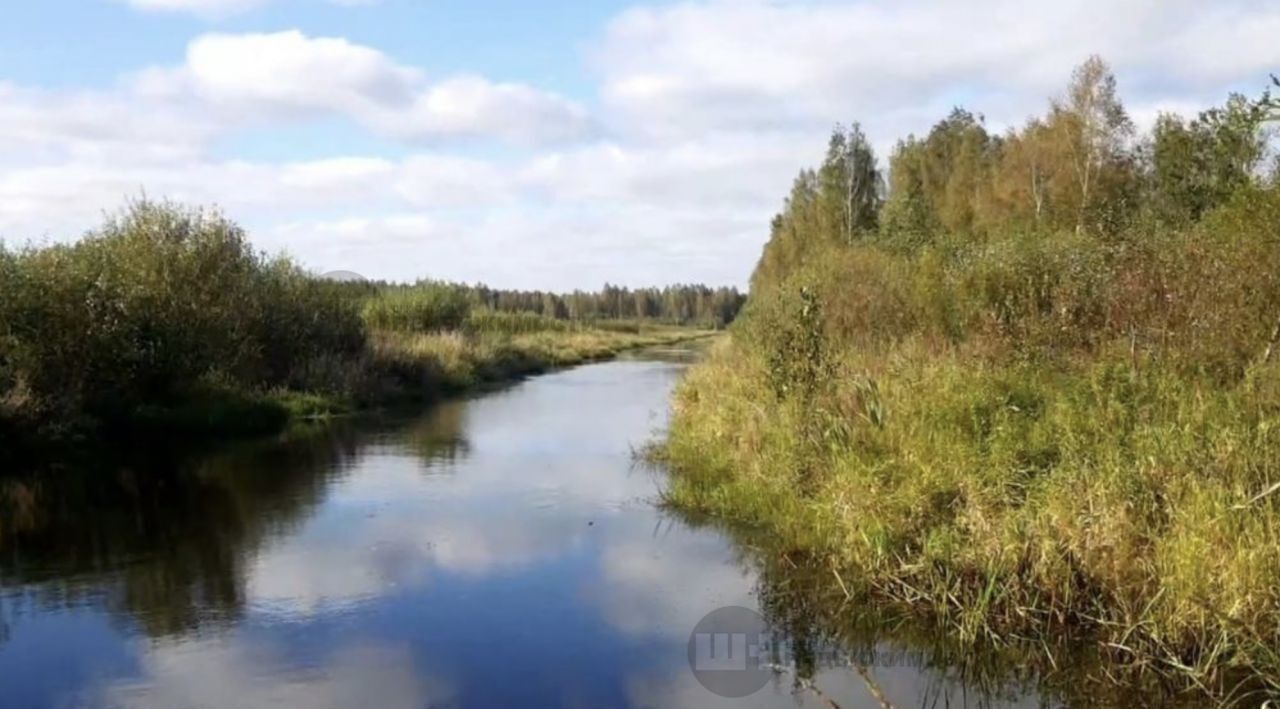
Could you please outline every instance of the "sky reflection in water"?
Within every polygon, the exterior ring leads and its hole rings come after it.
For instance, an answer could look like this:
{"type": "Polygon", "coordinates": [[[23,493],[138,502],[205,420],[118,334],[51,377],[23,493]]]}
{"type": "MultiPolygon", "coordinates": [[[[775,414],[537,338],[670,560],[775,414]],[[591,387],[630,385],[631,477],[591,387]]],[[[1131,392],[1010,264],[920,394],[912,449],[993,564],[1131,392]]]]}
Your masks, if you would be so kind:
{"type": "MultiPolygon", "coordinates": [[[[161,454],[140,463],[66,476],[64,484],[7,482],[0,552],[0,682],[4,707],[396,707],[609,706],[712,707],[822,706],[812,692],[794,697],[788,676],[746,700],[721,700],[698,685],[687,664],[686,643],[699,618],[722,605],[756,606],[756,570],[720,531],[692,527],[652,506],[661,480],[632,461],[632,451],[659,431],[681,364],[625,360],[552,374],[501,391],[442,405],[418,419],[334,429],[277,442],[248,445],[180,464],[161,454]]],[[[942,695],[962,707],[968,695],[942,672],[877,667],[875,680],[901,706],[918,706],[942,695]]],[[[858,675],[839,667],[818,673],[817,685],[845,707],[878,706],[858,675]]],[[[992,705],[991,698],[968,697],[970,705],[992,705]]]]}

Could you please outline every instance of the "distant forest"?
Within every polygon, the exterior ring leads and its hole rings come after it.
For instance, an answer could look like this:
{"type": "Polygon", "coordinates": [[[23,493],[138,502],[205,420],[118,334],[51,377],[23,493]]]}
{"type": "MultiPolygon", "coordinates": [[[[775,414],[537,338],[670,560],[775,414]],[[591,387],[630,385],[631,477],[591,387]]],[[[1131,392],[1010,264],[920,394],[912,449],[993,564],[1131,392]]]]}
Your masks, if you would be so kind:
{"type": "Polygon", "coordinates": [[[454,291],[471,309],[484,309],[506,313],[529,313],[552,319],[588,322],[600,320],[635,320],[718,329],[726,326],[736,318],[747,297],[735,287],[712,287],[696,284],[631,289],[607,284],[598,292],[577,291],[560,293],[537,290],[505,290],[482,285],[451,284],[424,280],[412,285],[381,282],[349,282],[343,287],[368,295],[431,290],[454,291]]]}

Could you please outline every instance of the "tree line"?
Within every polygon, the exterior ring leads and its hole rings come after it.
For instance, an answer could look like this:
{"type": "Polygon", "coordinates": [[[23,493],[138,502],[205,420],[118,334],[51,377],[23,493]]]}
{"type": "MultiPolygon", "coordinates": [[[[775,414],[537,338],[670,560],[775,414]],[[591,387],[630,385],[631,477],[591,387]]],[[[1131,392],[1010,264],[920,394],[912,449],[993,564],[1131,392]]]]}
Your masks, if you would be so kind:
{"type": "Polygon", "coordinates": [[[535,316],[553,320],[586,323],[611,320],[629,320],[713,329],[724,328],[736,318],[747,297],[735,287],[712,287],[700,284],[679,284],[662,287],[630,288],[607,284],[599,291],[576,290],[564,293],[550,291],[501,289],[481,284],[472,285],[429,280],[421,280],[412,284],[367,281],[342,283],[337,286],[358,299],[378,298],[397,301],[429,302],[433,311],[438,313],[442,323],[457,325],[472,310],[535,316]]]}
{"type": "Polygon", "coordinates": [[[598,292],[576,290],[565,294],[542,291],[522,291],[493,289],[482,285],[469,288],[471,297],[481,306],[504,312],[530,312],[557,319],[580,320],[626,319],[651,320],[672,324],[723,327],[733,321],[745,300],[745,295],[732,287],[713,287],[697,284],[633,289],[607,284],[598,292]]]}
{"type": "Polygon", "coordinates": [[[898,248],[912,248],[943,239],[976,239],[1016,232],[1070,232],[1115,235],[1137,227],[1180,228],[1196,222],[1246,188],[1274,184],[1277,164],[1268,148],[1272,132],[1268,127],[1278,108],[1268,89],[1257,99],[1233,93],[1224,103],[1190,118],[1171,113],[1161,114],[1148,134],[1139,134],[1118,93],[1115,76],[1105,61],[1095,55],[1076,68],[1064,93],[1050,101],[1047,112],[1001,134],[988,130],[983,115],[958,107],[923,136],[911,135],[898,141],[884,169],[859,124],[836,128],[821,166],[800,172],[781,212],[772,222],[771,239],[754,281],[773,282],[798,263],[807,244],[873,241],[898,248]]]}

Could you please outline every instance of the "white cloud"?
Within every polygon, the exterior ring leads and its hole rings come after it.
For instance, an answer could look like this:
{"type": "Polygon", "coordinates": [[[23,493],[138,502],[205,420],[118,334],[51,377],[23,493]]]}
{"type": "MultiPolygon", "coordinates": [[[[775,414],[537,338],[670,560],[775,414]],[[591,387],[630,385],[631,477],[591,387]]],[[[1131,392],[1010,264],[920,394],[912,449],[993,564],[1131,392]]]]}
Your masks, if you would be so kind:
{"type": "Polygon", "coordinates": [[[751,269],[768,216],[805,155],[821,148],[820,136],[798,142],[754,143],[744,137],[659,149],[600,143],[522,158],[466,158],[447,153],[416,153],[399,160],[350,156],[277,164],[242,161],[185,160],[172,163],[142,164],[81,160],[0,171],[0,234],[17,241],[48,234],[69,239],[97,222],[104,210],[142,192],[200,204],[218,204],[249,228],[259,246],[271,251],[286,250],[316,270],[352,269],[370,276],[410,280],[426,276],[537,288],[597,288],[606,281],[634,285],[663,283],[673,279],[739,283],[751,269]]]}
{"type": "MultiPolygon", "coordinates": [[[[616,16],[589,45],[599,100],[572,100],[537,87],[468,74],[434,76],[372,47],[338,37],[313,37],[296,30],[261,34],[209,34],[192,40],[184,57],[135,72],[113,88],[85,91],[41,89],[0,82],[0,235],[19,241],[44,234],[73,237],[126,197],[140,193],[222,205],[270,249],[286,248],[307,264],[325,270],[349,267],[374,277],[442,276],[509,286],[594,287],[605,281],[632,283],[689,280],[745,282],[767,234],[768,224],[798,169],[819,159],[832,123],[861,119],[883,159],[897,137],[926,130],[958,103],[984,115],[997,131],[1042,111],[1079,61],[1097,51],[1114,64],[1129,110],[1142,126],[1168,107],[1190,112],[1223,100],[1230,89],[1257,90],[1279,63],[1280,5],[1242,0],[1205,4],[1182,0],[1088,0],[1045,7],[1009,0],[937,1],[711,0],[632,8],[616,16]],[[336,124],[334,145],[307,142],[310,159],[279,162],[236,158],[237,139],[248,134],[256,144],[292,127],[336,124]],[[383,157],[355,155],[343,140],[354,131],[414,152],[383,157]]],[[[137,0],[212,11],[270,0],[137,0]]]]}
{"type": "Polygon", "coordinates": [[[762,0],[725,0],[631,9],[615,19],[594,51],[604,77],[603,94],[618,116],[635,130],[650,134],[705,135],[730,128],[822,128],[836,121],[863,120],[886,139],[923,128],[941,116],[935,108],[920,116],[914,106],[942,107],[960,102],[999,121],[1016,121],[1043,108],[1045,98],[1063,87],[1072,67],[1091,53],[1100,53],[1116,66],[1128,98],[1139,103],[1173,94],[1219,101],[1227,84],[1243,81],[1263,82],[1280,57],[1271,38],[1280,30],[1280,6],[1241,0],[1208,4],[1182,0],[1089,1],[1048,5],[1000,0],[873,2],[789,2],[762,0]]]}
{"type": "Polygon", "coordinates": [[[348,270],[404,281],[424,277],[534,289],[597,289],[606,282],[633,287],[699,280],[719,284],[737,283],[744,279],[759,254],[761,219],[699,210],[677,211],[639,207],[584,210],[532,206],[489,214],[409,213],[324,220],[302,220],[255,233],[260,242],[274,249],[287,246],[292,253],[306,253],[303,261],[317,271],[348,270]]]}
{"type": "Polygon", "coordinates": [[[328,111],[356,114],[405,106],[412,101],[415,88],[423,79],[419,71],[397,64],[379,51],[338,38],[311,38],[295,30],[268,34],[213,34],[198,38],[190,44],[180,77],[190,80],[191,88],[212,102],[225,102],[267,110],[328,111]]]}
{"type": "Polygon", "coordinates": [[[568,141],[585,135],[591,127],[585,109],[557,95],[519,84],[491,82],[479,76],[464,76],[449,79],[434,86],[416,99],[407,121],[396,113],[381,119],[388,133],[410,138],[438,135],[496,135],[527,143],[568,141]]]}
{"type": "Polygon", "coordinates": [[[80,159],[113,160],[122,159],[137,163],[191,159],[201,152],[205,143],[218,131],[217,126],[206,118],[188,113],[173,105],[140,105],[125,91],[57,91],[29,88],[0,80],[0,146],[5,150],[5,161],[0,168],[17,160],[69,155],[80,159]]]}
{"type": "Polygon", "coordinates": [[[126,200],[144,194],[190,203],[222,206],[249,226],[255,226],[270,214],[293,210],[317,210],[329,205],[360,205],[372,209],[387,205],[386,176],[399,170],[393,163],[363,158],[336,158],[278,165],[240,161],[210,162],[203,161],[117,164],[113,161],[77,160],[55,164],[0,170],[0,234],[17,242],[46,235],[68,239],[99,222],[104,210],[114,210],[126,200]]]}
{"type": "Polygon", "coordinates": [[[312,37],[293,30],[266,34],[210,34],[195,39],[188,48],[184,64],[175,68],[153,68],[140,73],[134,80],[134,91],[154,99],[195,101],[230,118],[265,121],[323,115],[341,115],[381,135],[410,142],[454,138],[495,137],[526,144],[572,140],[591,130],[586,110],[561,96],[520,84],[495,82],[473,75],[447,77],[433,83],[418,68],[398,63],[378,50],[340,38],[312,37]]]}
{"type": "Polygon", "coordinates": [[[318,709],[341,709],[354,706],[375,706],[380,708],[451,706],[457,702],[458,688],[451,680],[422,671],[409,647],[353,642],[336,648],[314,665],[290,656],[286,649],[232,634],[191,642],[156,642],[138,643],[139,679],[116,682],[85,693],[80,704],[143,709],[153,707],[212,706],[242,709],[267,706],[308,707],[318,709]]]}
{"type": "Polygon", "coordinates": [[[519,173],[522,183],[549,196],[566,202],[695,209],[714,211],[728,208],[767,216],[789,185],[795,173],[825,147],[825,134],[775,133],[744,133],[723,131],[703,138],[656,145],[631,144],[614,141],[602,142],[542,154],[531,161],[519,173]]]}
{"type": "Polygon", "coordinates": [[[160,162],[179,163],[200,160],[217,140],[249,131],[273,130],[315,119],[340,116],[381,136],[407,143],[494,139],[525,145],[570,141],[592,129],[585,110],[567,99],[523,85],[496,82],[474,75],[446,77],[433,84],[416,68],[398,63],[379,51],[338,38],[312,38],[294,30],[270,34],[208,34],[191,41],[182,65],[149,67],[129,75],[113,88],[89,90],[50,90],[19,85],[0,79],[0,170],[65,160],[98,162],[121,171],[160,162]]]}

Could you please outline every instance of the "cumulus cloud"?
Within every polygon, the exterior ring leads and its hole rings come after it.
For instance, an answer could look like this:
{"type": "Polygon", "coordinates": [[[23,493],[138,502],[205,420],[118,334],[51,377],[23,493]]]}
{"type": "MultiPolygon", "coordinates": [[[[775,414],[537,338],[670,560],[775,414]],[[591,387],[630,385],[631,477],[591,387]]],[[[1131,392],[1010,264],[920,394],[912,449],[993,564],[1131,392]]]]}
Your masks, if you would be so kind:
{"type": "Polygon", "coordinates": [[[584,136],[591,126],[585,109],[556,95],[519,84],[494,83],[480,76],[464,76],[449,79],[432,87],[414,101],[411,112],[405,117],[394,114],[380,119],[387,132],[408,138],[428,137],[439,134],[448,135],[486,134],[503,136],[519,141],[532,143],[565,141],[584,136]]]}
{"type": "Polygon", "coordinates": [[[613,21],[593,52],[604,76],[604,99],[635,129],[657,134],[704,135],[729,128],[758,129],[829,125],[833,121],[859,119],[894,137],[907,128],[918,129],[950,105],[963,103],[1000,121],[1016,121],[1042,109],[1045,97],[1061,88],[1074,65],[1096,52],[1115,64],[1129,98],[1142,102],[1175,94],[1219,101],[1225,86],[1248,79],[1263,80],[1279,59],[1270,38],[1280,29],[1280,6],[1243,0],[1206,4],[1188,0],[1060,3],[1050,6],[1005,0],[873,2],[858,3],[761,0],[716,0],[628,10],[613,21]]]}
{"type": "MultiPolygon", "coordinates": [[[[595,96],[573,100],[535,86],[468,74],[436,76],[353,40],[300,33],[207,34],[191,41],[184,56],[141,69],[110,89],[52,90],[0,82],[0,235],[17,241],[47,233],[72,237],[128,195],[147,194],[223,205],[266,247],[286,249],[321,271],[347,267],[376,278],[448,277],[503,285],[566,288],[677,280],[745,282],[767,236],[768,222],[798,169],[819,159],[831,124],[860,119],[884,159],[898,137],[924,131],[958,104],[983,114],[997,131],[1044,111],[1049,97],[1063,89],[1073,66],[1095,52],[1113,63],[1127,106],[1140,125],[1149,125],[1162,109],[1189,113],[1222,101],[1230,90],[1257,91],[1280,60],[1271,38],[1280,32],[1280,5],[1242,0],[1206,4],[1180,0],[1090,0],[1045,8],[1009,0],[929,1],[710,0],[635,7],[615,16],[588,45],[586,60],[597,81],[595,96]],[[275,162],[238,159],[232,148],[241,135],[265,141],[297,126],[323,123],[341,133],[333,144],[307,143],[316,159],[275,162]],[[386,157],[354,155],[343,141],[354,132],[400,148],[386,157]]],[[[185,0],[212,8],[216,0],[185,0]]],[[[176,5],[184,0],[138,0],[176,5]]]]}
{"type": "Polygon", "coordinates": [[[777,199],[807,155],[822,148],[820,134],[799,141],[753,144],[746,136],[656,149],[603,142],[522,157],[474,158],[443,152],[412,153],[398,160],[350,156],[284,163],[196,159],[154,164],[105,162],[87,159],[0,171],[0,234],[17,240],[48,235],[71,237],[98,221],[103,210],[143,193],[199,204],[218,204],[248,227],[258,245],[270,251],[286,250],[317,271],[347,269],[374,276],[410,280],[426,276],[536,288],[596,288],[605,281],[642,286],[677,279],[732,283],[744,278],[758,254],[761,235],[777,199]]]}
{"type": "Polygon", "coordinates": [[[301,220],[255,232],[262,244],[306,254],[303,261],[317,271],[341,269],[409,282],[421,277],[500,284],[504,287],[554,290],[597,289],[605,282],[634,287],[694,280],[720,284],[741,283],[759,254],[762,219],[713,212],[677,211],[637,207],[597,210],[530,206],[523,209],[484,213],[404,213],[323,220],[301,220]]]}
{"type": "Polygon", "coordinates": [[[310,37],[295,30],[268,34],[212,34],[197,38],[188,47],[185,65],[172,76],[177,81],[188,80],[189,88],[211,101],[233,103],[239,108],[254,107],[262,110],[305,111],[323,110],[356,114],[409,104],[422,77],[416,69],[399,65],[379,51],[338,38],[310,37]]]}
{"type": "Polygon", "coordinates": [[[309,37],[296,30],[269,34],[207,34],[192,41],[180,66],[150,66],[123,78],[115,87],[94,90],[42,89],[0,80],[0,170],[65,160],[98,162],[124,172],[146,164],[192,162],[203,158],[215,141],[247,131],[281,129],[298,122],[329,117],[343,117],[379,135],[406,143],[493,139],[526,145],[567,141],[584,135],[591,128],[585,109],[557,95],[518,84],[495,82],[476,75],[445,77],[432,83],[419,69],[398,63],[379,51],[338,38],[309,37]]]}
{"type": "Polygon", "coordinates": [[[497,82],[475,75],[454,76],[431,82],[420,69],[399,63],[378,50],[340,38],[308,36],[295,30],[264,34],[208,34],[191,42],[181,67],[147,69],[134,79],[134,89],[141,95],[168,101],[195,100],[229,117],[250,117],[262,120],[327,115],[342,115],[381,135],[407,141],[425,141],[464,137],[496,137],[529,144],[570,140],[584,135],[591,126],[584,108],[556,94],[520,84],[497,82]]]}

